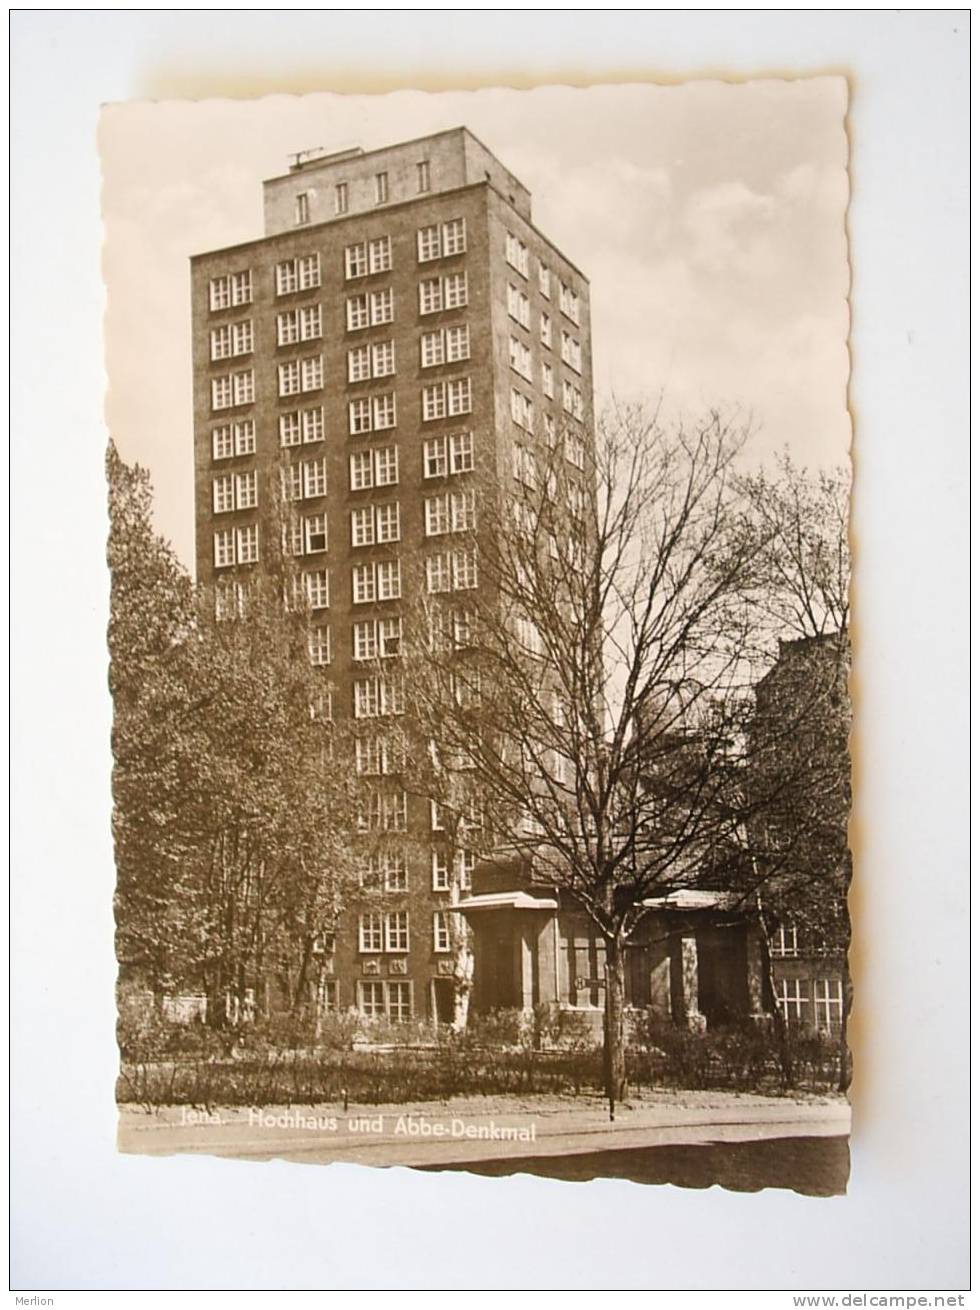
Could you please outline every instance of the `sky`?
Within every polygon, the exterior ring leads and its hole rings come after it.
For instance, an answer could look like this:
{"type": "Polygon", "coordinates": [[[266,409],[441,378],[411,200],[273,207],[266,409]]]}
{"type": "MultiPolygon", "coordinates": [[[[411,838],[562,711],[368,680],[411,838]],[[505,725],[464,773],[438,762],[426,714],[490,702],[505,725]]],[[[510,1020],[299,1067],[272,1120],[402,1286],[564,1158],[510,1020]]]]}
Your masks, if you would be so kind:
{"type": "Polygon", "coordinates": [[[105,234],[107,425],[124,459],[148,467],[154,482],[156,523],[189,568],[193,561],[193,457],[189,256],[262,236],[262,179],[286,172],[289,153],[312,147],[372,149],[454,126],[467,125],[531,189],[534,223],[590,278],[596,399],[661,399],[665,417],[694,416],[715,406],[742,416],[754,429],[744,459],[758,465],[787,447],[797,462],[812,468],[846,464],[852,430],[847,409],[849,272],[845,220],[848,195],[845,81],[828,77],[734,83],[703,81],[667,86],[635,85],[356,96],[331,94],[240,100],[129,103],[104,109],[100,126],[105,234]]]}

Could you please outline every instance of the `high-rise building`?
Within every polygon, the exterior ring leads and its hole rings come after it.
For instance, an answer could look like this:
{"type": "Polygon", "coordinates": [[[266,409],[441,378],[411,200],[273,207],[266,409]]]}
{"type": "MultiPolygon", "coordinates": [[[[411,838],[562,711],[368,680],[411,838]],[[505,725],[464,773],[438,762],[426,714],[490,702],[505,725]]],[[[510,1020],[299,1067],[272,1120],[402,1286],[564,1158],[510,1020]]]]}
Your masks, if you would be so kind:
{"type": "MultiPolygon", "coordinates": [[[[476,530],[488,481],[526,477],[537,450],[561,441],[570,470],[581,468],[593,414],[588,280],[531,222],[531,194],[466,128],[459,128],[382,149],[299,154],[287,173],[264,182],[265,236],[192,258],[197,577],[202,582],[233,587],[285,550],[297,559],[310,612],[310,659],[328,669],[335,716],[378,723],[400,709],[396,666],[405,608],[419,592],[473,594],[481,585],[476,530]],[[269,512],[279,485],[293,513],[284,541],[269,512]],[[391,678],[377,670],[390,657],[391,678]]],[[[431,807],[419,798],[385,786],[368,806],[365,822],[389,832],[393,842],[378,874],[383,895],[350,911],[333,941],[328,1003],[395,1020],[451,1016],[452,990],[446,915],[451,878],[431,807]]],[[[386,771],[376,738],[366,734],[355,764],[368,787],[386,771]]],[[[470,858],[458,853],[464,888],[470,858]]]]}

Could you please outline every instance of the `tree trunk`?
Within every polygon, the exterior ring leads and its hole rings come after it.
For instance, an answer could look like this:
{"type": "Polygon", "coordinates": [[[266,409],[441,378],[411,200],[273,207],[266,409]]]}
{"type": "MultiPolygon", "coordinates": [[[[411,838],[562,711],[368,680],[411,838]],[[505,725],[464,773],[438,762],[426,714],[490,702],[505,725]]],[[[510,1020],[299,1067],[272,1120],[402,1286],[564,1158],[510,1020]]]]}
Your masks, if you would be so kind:
{"type": "Polygon", "coordinates": [[[606,940],[606,963],[605,967],[606,997],[604,1020],[604,1080],[610,1120],[615,1120],[615,1103],[623,1099],[626,1081],[624,1031],[625,975],[625,962],[624,953],[617,937],[606,940]]]}

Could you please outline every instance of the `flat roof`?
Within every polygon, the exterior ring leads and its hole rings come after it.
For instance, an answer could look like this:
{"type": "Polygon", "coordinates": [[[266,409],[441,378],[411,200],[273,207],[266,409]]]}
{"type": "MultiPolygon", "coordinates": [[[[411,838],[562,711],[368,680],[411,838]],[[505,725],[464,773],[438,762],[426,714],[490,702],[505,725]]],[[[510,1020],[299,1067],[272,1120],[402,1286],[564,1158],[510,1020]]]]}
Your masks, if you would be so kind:
{"type": "Polygon", "coordinates": [[[263,180],[263,186],[275,182],[287,180],[300,172],[312,170],[318,165],[343,162],[344,154],[349,158],[368,159],[375,155],[419,144],[421,142],[456,135],[468,135],[493,157],[518,184],[530,195],[530,188],[507,167],[495,152],[470,129],[463,124],[456,127],[397,142],[390,145],[366,150],[359,146],[336,152],[328,156],[321,157],[299,167],[263,180]]]}
{"type": "MultiPolygon", "coordinates": [[[[187,257],[193,262],[213,256],[248,250],[267,243],[295,236],[299,232],[315,231],[324,228],[333,229],[347,223],[363,220],[367,214],[376,215],[423,203],[428,203],[442,195],[452,195],[484,187],[493,192],[509,205],[510,201],[486,178],[475,182],[438,192],[427,193],[380,207],[290,229],[286,231],[262,236],[244,242],[192,254],[187,257]]],[[[557,253],[561,258],[586,284],[590,286],[590,279],[549,237],[530,220],[519,214],[522,221],[557,253]]]]}

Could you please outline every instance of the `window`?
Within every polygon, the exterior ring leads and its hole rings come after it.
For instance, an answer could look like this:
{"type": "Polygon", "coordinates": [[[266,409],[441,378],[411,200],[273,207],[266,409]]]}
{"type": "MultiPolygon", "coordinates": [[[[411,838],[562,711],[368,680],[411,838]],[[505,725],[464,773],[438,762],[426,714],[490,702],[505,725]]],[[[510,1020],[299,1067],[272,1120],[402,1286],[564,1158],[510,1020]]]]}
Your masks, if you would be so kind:
{"type": "Polygon", "coordinates": [[[530,449],[516,444],[513,448],[513,472],[516,480],[529,487],[535,487],[537,480],[537,467],[535,455],[530,449]]]}
{"type": "Polygon", "coordinates": [[[561,312],[577,325],[579,321],[580,304],[578,293],[571,287],[561,281],[560,286],[560,306],[561,312]]]}
{"type": "Polygon", "coordinates": [[[466,230],[464,218],[457,218],[441,224],[435,224],[419,229],[417,235],[418,263],[426,262],[442,257],[447,257],[462,254],[466,249],[466,230]]]}
{"type": "Polygon", "coordinates": [[[290,294],[300,290],[306,290],[321,286],[320,261],[319,253],[299,257],[278,263],[276,267],[276,295],[290,294]]]}
{"type": "Polygon", "coordinates": [[[236,507],[240,510],[254,508],[258,505],[258,495],[257,474],[253,469],[236,475],[235,490],[236,507]]]}
{"type": "Polygon", "coordinates": [[[254,402],[254,375],[252,369],[214,378],[211,380],[212,396],[212,409],[217,410],[254,402]]]}
{"type": "Polygon", "coordinates": [[[362,1015],[367,1018],[385,1018],[394,1023],[406,1022],[412,1019],[412,986],[410,981],[371,981],[359,980],[358,985],[358,1007],[362,1015]]]}
{"type": "Polygon", "coordinates": [[[212,311],[252,303],[252,285],[250,269],[235,273],[219,276],[209,281],[209,304],[212,311]]]}
{"type": "Polygon", "coordinates": [[[386,393],[378,396],[361,398],[349,402],[349,430],[352,435],[361,435],[376,430],[385,430],[394,427],[396,423],[395,393],[386,393]]]}
{"type": "Polygon", "coordinates": [[[539,655],[543,653],[543,643],[539,630],[532,620],[524,615],[518,615],[515,621],[515,631],[519,645],[526,651],[532,654],[539,655]]]}
{"type": "Polygon", "coordinates": [[[232,566],[235,562],[234,529],[226,529],[214,533],[214,566],[218,568],[232,566]]]}
{"type": "Polygon", "coordinates": [[[372,373],[375,378],[392,375],[395,371],[395,348],[393,339],[384,342],[374,343],[371,347],[371,365],[372,373]]]}
{"type": "MultiPolygon", "coordinates": [[[[403,685],[399,679],[391,676],[355,681],[355,717],[397,716],[405,713],[405,702],[403,685]]],[[[405,804],[403,796],[400,802],[403,809],[405,804]]]]}
{"type": "Polygon", "coordinates": [[[433,915],[433,949],[435,953],[442,953],[449,952],[451,948],[451,940],[448,916],[444,911],[435,911],[433,915]]]}
{"type": "Polygon", "coordinates": [[[254,419],[246,419],[213,429],[212,436],[213,454],[215,459],[219,459],[254,454],[256,449],[254,419]]]}
{"type": "Polygon", "coordinates": [[[381,487],[397,486],[398,480],[398,445],[386,445],[379,451],[375,451],[375,485],[381,487]]]}
{"type": "Polygon", "coordinates": [[[289,395],[321,389],[323,385],[323,365],[322,356],[318,355],[290,361],[278,366],[279,397],[284,397],[289,395]]]}
{"type": "Polygon", "coordinates": [[[259,543],[258,526],[253,524],[236,528],[236,547],[238,563],[255,563],[259,557],[259,543]]]}
{"type": "Polygon", "coordinates": [[[426,421],[469,413],[472,408],[471,378],[467,378],[427,385],[422,390],[422,419],[426,421]]]}
{"type": "Polygon", "coordinates": [[[374,544],[375,534],[374,510],[371,506],[351,510],[351,544],[356,547],[374,544]]]}
{"type": "Polygon", "coordinates": [[[550,299],[551,295],[551,274],[549,268],[545,265],[539,262],[538,269],[538,286],[540,294],[546,299],[550,299]]]}
{"type": "Polygon", "coordinates": [[[312,460],[305,460],[301,463],[304,499],[326,496],[327,483],[326,478],[326,458],[320,458],[312,460]]]}
{"type": "Polygon", "coordinates": [[[814,1017],[816,1025],[822,1032],[840,1032],[843,1015],[843,1001],[842,984],[840,979],[817,979],[814,983],[814,1017]]]}
{"type": "Polygon", "coordinates": [[[385,914],[385,948],[387,952],[407,952],[409,948],[409,917],[407,911],[392,911],[385,914]]]}
{"type": "Polygon", "coordinates": [[[294,463],[281,470],[282,490],[283,499],[289,501],[301,500],[303,496],[303,472],[301,463],[294,463]]]}
{"type": "Polygon", "coordinates": [[[234,499],[234,475],[227,474],[213,480],[213,494],[212,498],[213,512],[217,514],[230,511],[235,508],[234,499]]]}
{"type": "Polygon", "coordinates": [[[396,657],[400,652],[402,629],[402,621],[400,617],[359,621],[352,625],[352,635],[353,659],[360,661],[396,657]]]}
{"type": "Polygon", "coordinates": [[[354,383],[391,375],[395,373],[395,348],[393,339],[387,341],[356,347],[348,352],[348,382],[354,383]]]}
{"type": "Polygon", "coordinates": [[[383,889],[387,892],[404,892],[408,890],[407,868],[404,853],[399,850],[373,854],[366,857],[360,873],[360,886],[379,890],[383,889]]]}
{"type": "Polygon", "coordinates": [[[325,569],[304,571],[302,575],[303,593],[309,608],[314,610],[329,608],[329,572],[325,569]]]}
{"type": "Polygon", "coordinates": [[[251,319],[237,323],[227,324],[212,330],[210,338],[211,348],[211,360],[215,361],[253,352],[253,325],[251,319]]]}
{"type": "MultiPolygon", "coordinates": [[[[359,915],[359,949],[361,953],[374,953],[381,952],[383,948],[383,916],[381,912],[373,911],[359,915]]],[[[384,988],[384,983],[369,983],[361,985],[369,988],[378,987],[384,988]]]]}
{"type": "Polygon", "coordinates": [[[372,418],[374,430],[385,430],[396,426],[396,416],[395,397],[394,393],[387,393],[372,397],[372,418]]]}
{"type": "Polygon", "coordinates": [[[532,365],[530,349],[521,341],[511,336],[509,343],[509,354],[511,367],[527,380],[532,380],[532,365]]]}
{"type": "Polygon", "coordinates": [[[280,444],[284,447],[295,446],[303,443],[308,444],[324,440],[324,420],[322,406],[309,409],[279,414],[279,430],[280,444]]]}
{"type": "Polygon", "coordinates": [[[452,492],[425,499],[425,536],[435,536],[453,532],[473,530],[476,524],[475,499],[475,491],[452,492]]]}
{"type": "Polygon", "coordinates": [[[219,622],[243,617],[246,613],[247,591],[243,583],[226,581],[215,586],[215,620],[219,622]]]}
{"type": "Polygon", "coordinates": [[[469,325],[461,325],[422,334],[420,341],[421,363],[422,368],[467,360],[470,356],[469,325]]]}
{"type": "Polygon", "coordinates": [[[345,277],[349,279],[391,270],[392,264],[392,251],[390,235],[351,245],[345,248],[345,277]]]}
{"type": "Polygon", "coordinates": [[[345,214],[348,210],[348,185],[345,181],[335,185],[334,191],[335,213],[340,214],[345,214]]]}
{"type": "MultiPolygon", "coordinates": [[[[357,984],[358,994],[358,1010],[365,1018],[374,1019],[382,1019],[387,1017],[387,985],[385,981],[359,980],[357,984]]],[[[362,944],[361,951],[374,949],[381,950],[380,946],[373,948],[362,944]]],[[[378,932],[380,933],[380,915],[378,932]]]]}
{"type": "Polygon", "coordinates": [[[407,827],[407,798],[405,792],[386,792],[375,790],[364,796],[359,804],[356,819],[358,830],[362,832],[379,831],[405,831],[407,827]]]}
{"type": "Polygon", "coordinates": [[[561,359],[577,373],[581,373],[581,346],[579,341],[563,329],[561,337],[561,359]]]}
{"type": "Polygon", "coordinates": [[[772,937],[771,952],[774,957],[788,958],[798,956],[799,952],[797,929],[795,925],[779,925],[772,937]]]}
{"type": "Polygon", "coordinates": [[[444,280],[444,305],[445,309],[461,308],[466,306],[468,302],[468,289],[466,272],[448,275],[444,280]]]}
{"type": "Polygon", "coordinates": [[[460,890],[469,890],[472,886],[472,879],[475,866],[475,853],[467,850],[457,852],[455,863],[460,890]]]}
{"type": "Polygon", "coordinates": [[[542,389],[546,397],[550,398],[554,398],[555,391],[554,382],[554,373],[550,364],[546,362],[542,362],[542,389]]]}
{"type": "Polygon", "coordinates": [[[383,505],[360,507],[351,511],[351,543],[353,547],[394,542],[400,540],[400,510],[398,501],[383,505]]]}
{"type": "Polygon", "coordinates": [[[514,286],[509,284],[507,290],[507,307],[509,316],[527,330],[530,326],[530,303],[527,295],[514,286]]]}
{"type": "Polygon", "coordinates": [[[505,255],[507,263],[516,270],[524,277],[528,277],[529,259],[527,246],[514,235],[508,232],[506,236],[505,247],[505,255]]]}
{"type": "Polygon", "coordinates": [[[310,219],[309,193],[301,192],[296,195],[295,202],[295,223],[299,225],[309,224],[310,219]]]}
{"type": "Polygon", "coordinates": [[[375,200],[376,204],[382,204],[387,203],[389,196],[388,176],[387,172],[381,172],[375,175],[375,200]]]}
{"type": "Polygon", "coordinates": [[[422,160],[417,163],[417,189],[419,193],[424,193],[429,191],[431,186],[431,181],[430,164],[428,160],[422,160]]]}
{"type": "Polygon", "coordinates": [[[400,560],[374,562],[352,566],[352,591],[354,603],[366,603],[399,599],[401,594],[400,560]]]}
{"type": "Polygon", "coordinates": [[[278,313],[277,318],[277,345],[284,346],[303,341],[322,338],[322,306],[316,304],[278,313]]]}
{"type": "Polygon", "coordinates": [[[550,349],[553,343],[552,332],[552,321],[550,316],[542,312],[540,320],[540,339],[542,346],[550,349]]]}
{"type": "Polygon", "coordinates": [[[475,549],[466,549],[432,555],[426,558],[426,573],[427,589],[430,594],[459,590],[471,589],[477,587],[477,569],[475,549]]]}
{"type": "Polygon", "coordinates": [[[423,467],[424,477],[429,478],[469,472],[474,469],[474,450],[473,435],[470,431],[432,438],[423,443],[423,467]]]}
{"type": "Polygon", "coordinates": [[[350,455],[350,487],[352,491],[367,489],[377,486],[397,485],[399,479],[398,468],[398,448],[393,446],[378,449],[355,452],[350,455]]]}
{"type": "Polygon", "coordinates": [[[528,431],[533,431],[533,406],[529,398],[515,388],[511,390],[511,415],[514,423],[528,431]]]}
{"type": "Polygon", "coordinates": [[[800,1023],[806,1018],[802,1007],[810,1003],[809,998],[806,994],[807,988],[805,983],[799,979],[782,979],[779,983],[776,1000],[786,1023],[800,1023]]]}
{"type": "Polygon", "coordinates": [[[432,863],[432,890],[437,891],[450,891],[449,863],[448,854],[433,848],[431,859],[432,863]]]}
{"type": "Polygon", "coordinates": [[[578,435],[571,433],[566,433],[564,443],[565,458],[575,467],[581,470],[585,468],[585,458],[586,454],[584,440],[578,435]]]}
{"type": "Polygon", "coordinates": [[[309,554],[327,551],[327,520],[325,514],[305,516],[302,522],[303,532],[303,544],[305,553],[309,554]]]}
{"type": "MultiPolygon", "coordinates": [[[[360,776],[385,776],[399,771],[399,762],[396,750],[386,738],[379,736],[357,738],[355,742],[355,773],[360,776]]],[[[386,891],[397,889],[386,885],[386,891]]]]}
{"type": "Polygon", "coordinates": [[[425,279],[419,283],[419,310],[422,315],[449,309],[465,307],[468,302],[468,290],[467,273],[449,274],[442,278],[425,279]]]}
{"type": "Polygon", "coordinates": [[[562,402],[564,410],[580,421],[583,417],[583,400],[581,391],[565,378],[562,382],[562,402]]]}
{"type": "Polygon", "coordinates": [[[442,252],[440,227],[437,223],[417,230],[417,242],[418,262],[426,262],[440,257],[442,252]]]}

